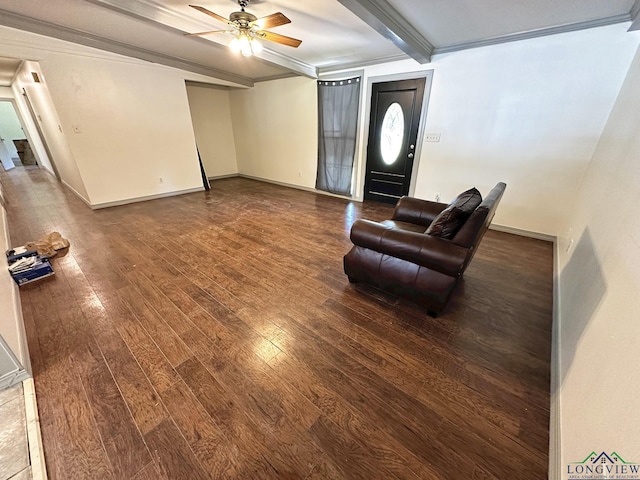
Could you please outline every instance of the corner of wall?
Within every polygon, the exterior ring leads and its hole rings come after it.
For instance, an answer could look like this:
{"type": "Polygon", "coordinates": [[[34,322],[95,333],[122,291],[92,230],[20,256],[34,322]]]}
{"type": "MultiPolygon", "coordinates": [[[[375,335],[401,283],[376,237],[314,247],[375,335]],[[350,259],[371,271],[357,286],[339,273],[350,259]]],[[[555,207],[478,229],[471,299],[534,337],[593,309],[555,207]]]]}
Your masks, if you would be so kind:
{"type": "Polygon", "coordinates": [[[561,480],[562,475],[561,432],[560,363],[560,332],[561,314],[560,304],[561,300],[560,289],[560,243],[557,237],[554,241],[553,282],[553,300],[552,323],[551,365],[550,398],[549,446],[549,465],[548,476],[549,480],[561,480]]]}

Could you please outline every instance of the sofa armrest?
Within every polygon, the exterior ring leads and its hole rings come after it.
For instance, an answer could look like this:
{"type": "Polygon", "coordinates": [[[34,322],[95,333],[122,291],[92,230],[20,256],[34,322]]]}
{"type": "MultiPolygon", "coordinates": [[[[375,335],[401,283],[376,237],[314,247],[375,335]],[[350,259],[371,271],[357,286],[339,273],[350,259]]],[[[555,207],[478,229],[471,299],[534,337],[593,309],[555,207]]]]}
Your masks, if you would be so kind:
{"type": "Polygon", "coordinates": [[[438,203],[406,196],[404,196],[397,202],[392,219],[396,220],[425,226],[425,228],[429,226],[438,214],[439,214],[449,205],[442,203],[438,203]]]}
{"type": "Polygon", "coordinates": [[[360,219],[353,224],[350,237],[352,242],[356,245],[411,262],[454,277],[459,275],[465,262],[469,249],[457,245],[446,239],[429,235],[398,229],[391,228],[375,222],[360,219]]]}

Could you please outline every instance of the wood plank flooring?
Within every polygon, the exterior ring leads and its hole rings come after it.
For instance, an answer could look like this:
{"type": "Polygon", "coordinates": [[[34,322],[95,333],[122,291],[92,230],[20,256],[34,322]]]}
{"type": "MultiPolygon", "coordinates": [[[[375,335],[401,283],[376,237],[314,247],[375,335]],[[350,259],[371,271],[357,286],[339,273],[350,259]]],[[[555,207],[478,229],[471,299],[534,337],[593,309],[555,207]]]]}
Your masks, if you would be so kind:
{"type": "Polygon", "coordinates": [[[214,181],[212,191],[93,211],[41,170],[16,170],[0,173],[7,198],[11,239],[16,246],[56,229],[72,242],[68,254],[54,258],[55,277],[20,289],[35,380],[47,466],[51,479],[495,479],[543,479],[547,472],[552,291],[552,244],[489,230],[446,312],[436,319],[427,316],[420,308],[364,285],[351,286],[342,272],[342,257],[349,249],[348,229],[357,218],[388,219],[390,206],[358,203],[239,178],[214,181]]]}

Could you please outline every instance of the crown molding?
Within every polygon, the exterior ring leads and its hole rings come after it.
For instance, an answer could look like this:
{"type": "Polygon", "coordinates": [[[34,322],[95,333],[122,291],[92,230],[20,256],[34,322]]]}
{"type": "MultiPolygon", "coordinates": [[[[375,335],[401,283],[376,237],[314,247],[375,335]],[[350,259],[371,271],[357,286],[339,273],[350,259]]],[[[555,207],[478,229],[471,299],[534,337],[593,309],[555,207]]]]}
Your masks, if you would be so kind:
{"type": "Polygon", "coordinates": [[[640,30],[640,0],[636,0],[629,13],[632,24],[628,30],[629,31],[633,31],[640,30]]]}
{"type": "Polygon", "coordinates": [[[496,37],[435,48],[434,55],[487,46],[524,40],[539,37],[564,33],[593,28],[611,25],[630,21],[630,14],[623,14],[604,18],[544,28],[500,36],[496,37]]]}
{"type": "MultiPolygon", "coordinates": [[[[254,79],[255,83],[271,81],[284,79],[298,77],[298,75],[294,73],[290,72],[288,73],[283,73],[283,74],[264,77],[254,79]]],[[[309,77],[312,78],[318,78],[316,77],[309,77]]]]}
{"type": "Polygon", "coordinates": [[[184,59],[125,44],[114,40],[36,19],[12,12],[0,9],[0,25],[18,29],[102,50],[180,69],[212,77],[237,84],[249,87],[253,86],[253,81],[249,78],[184,59]]]}
{"type": "Polygon", "coordinates": [[[308,64],[293,58],[274,51],[264,47],[261,53],[254,55],[257,58],[287,69],[293,74],[300,74],[312,78],[318,78],[318,69],[314,66],[308,64]]]}
{"type": "Polygon", "coordinates": [[[395,54],[397,55],[392,55],[359,62],[343,63],[318,68],[318,75],[320,76],[335,72],[358,69],[368,66],[376,65],[408,60],[407,55],[403,54],[395,54]]]}
{"type": "MultiPolygon", "coordinates": [[[[126,8],[122,6],[122,3],[115,0],[83,0],[86,2],[104,8],[110,9],[138,19],[145,20],[156,23],[167,25],[173,20],[178,19],[183,26],[195,29],[204,30],[211,30],[212,24],[204,19],[209,18],[202,15],[202,21],[185,14],[182,11],[170,8],[161,2],[152,0],[137,0],[134,2],[128,2],[126,8]],[[150,20],[151,16],[155,20],[150,20]]],[[[219,24],[222,30],[226,25],[219,24]]]]}
{"type": "Polygon", "coordinates": [[[185,80],[185,84],[188,86],[192,86],[210,89],[217,90],[227,91],[234,90],[244,90],[244,88],[230,86],[208,83],[200,81],[189,80],[185,80]]]}
{"type": "MultiPolygon", "coordinates": [[[[182,34],[189,30],[211,30],[211,23],[203,22],[197,22],[191,17],[178,10],[168,8],[164,5],[154,0],[138,0],[134,2],[128,2],[128,8],[122,7],[119,3],[112,0],[83,0],[86,2],[107,9],[111,10],[161,28],[182,34]],[[179,21],[180,26],[172,25],[176,17],[179,21]]],[[[254,55],[255,58],[286,69],[295,73],[317,79],[317,69],[313,66],[265,47],[263,51],[254,55]]],[[[192,36],[192,41],[205,42],[209,45],[213,44],[217,47],[227,48],[226,44],[212,40],[207,40],[192,36]]],[[[225,27],[221,24],[221,29],[225,27]]]]}
{"type": "Polygon", "coordinates": [[[421,64],[429,63],[435,47],[398,12],[385,0],[337,0],[344,6],[383,36],[412,58],[421,64]]]}

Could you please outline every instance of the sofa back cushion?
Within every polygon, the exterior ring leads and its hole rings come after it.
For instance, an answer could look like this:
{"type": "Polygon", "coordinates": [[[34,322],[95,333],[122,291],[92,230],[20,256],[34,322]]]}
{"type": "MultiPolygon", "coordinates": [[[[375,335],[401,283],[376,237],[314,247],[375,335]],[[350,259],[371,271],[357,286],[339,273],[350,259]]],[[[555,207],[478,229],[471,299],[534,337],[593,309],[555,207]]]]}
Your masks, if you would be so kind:
{"type": "Polygon", "coordinates": [[[488,228],[494,216],[497,207],[506,188],[506,183],[500,182],[494,187],[482,202],[475,210],[461,228],[460,228],[452,239],[453,242],[461,246],[469,248],[473,247],[477,245],[488,228]]]}
{"type": "Polygon", "coordinates": [[[482,201],[481,194],[475,187],[459,194],[433,221],[426,230],[425,233],[430,235],[448,239],[452,239],[461,227],[482,201]]]}

